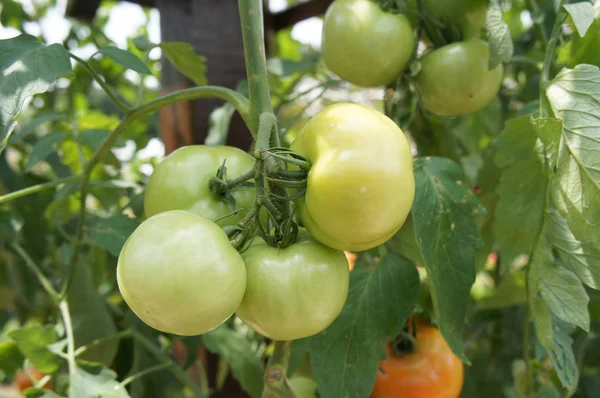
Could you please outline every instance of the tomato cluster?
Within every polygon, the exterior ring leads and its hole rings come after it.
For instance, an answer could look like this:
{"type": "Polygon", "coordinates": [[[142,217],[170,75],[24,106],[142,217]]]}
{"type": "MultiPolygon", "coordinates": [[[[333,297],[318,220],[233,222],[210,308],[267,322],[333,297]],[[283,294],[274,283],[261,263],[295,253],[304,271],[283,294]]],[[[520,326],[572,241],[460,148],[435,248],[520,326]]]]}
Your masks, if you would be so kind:
{"type": "Polygon", "coordinates": [[[252,184],[226,189],[227,183],[245,176],[254,178],[255,158],[239,149],[223,146],[188,146],[173,152],[158,165],[149,180],[143,204],[148,218],[129,237],[120,254],[117,269],[117,280],[124,299],[135,313],[149,325],[159,330],[180,335],[198,335],[214,329],[235,313],[250,326],[265,336],[279,340],[292,340],[316,334],[329,326],[341,311],[348,293],[349,267],[344,251],[368,250],[384,242],[400,229],[410,211],[415,191],[411,150],[403,132],[391,119],[375,110],[357,104],[337,104],[324,109],[305,126],[291,145],[292,151],[312,164],[306,178],[306,193],[294,196],[297,222],[302,225],[294,244],[283,246],[274,245],[258,237],[240,253],[232,245],[226,230],[238,224],[256,203],[257,191],[252,184]]]}
{"type": "Polygon", "coordinates": [[[434,45],[420,59],[420,68],[415,68],[416,82],[425,110],[440,116],[454,116],[474,112],[488,105],[499,91],[502,82],[503,65],[489,69],[490,52],[487,43],[479,39],[486,19],[488,0],[422,0],[420,7],[417,0],[407,0],[405,14],[384,11],[371,0],[335,0],[325,15],[322,40],[323,59],[329,69],[342,78],[358,86],[371,87],[392,84],[404,73],[416,53],[413,27],[421,23],[427,36],[417,38],[434,45]]]}

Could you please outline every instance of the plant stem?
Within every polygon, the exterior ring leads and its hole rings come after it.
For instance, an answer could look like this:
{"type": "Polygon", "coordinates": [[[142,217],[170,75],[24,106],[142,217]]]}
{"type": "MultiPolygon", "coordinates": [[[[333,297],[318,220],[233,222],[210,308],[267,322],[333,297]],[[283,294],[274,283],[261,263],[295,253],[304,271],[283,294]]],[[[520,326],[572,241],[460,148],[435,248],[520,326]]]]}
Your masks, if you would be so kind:
{"type": "Polygon", "coordinates": [[[172,363],[162,363],[148,368],[132,375],[123,380],[120,384],[123,388],[132,382],[148,374],[163,370],[170,367],[175,365],[172,363]]]}
{"type": "Polygon", "coordinates": [[[550,39],[548,40],[545,53],[544,62],[540,80],[540,116],[543,117],[548,114],[547,109],[545,91],[547,85],[550,79],[550,69],[552,65],[555,54],[555,50],[562,28],[562,23],[566,16],[566,12],[562,7],[562,0],[555,20],[550,39]]]}
{"type": "Polygon", "coordinates": [[[125,113],[129,112],[130,108],[121,101],[116,96],[104,81],[100,75],[92,68],[90,64],[77,56],[69,52],[69,56],[75,60],[83,66],[91,74],[94,79],[101,87],[114,104],[122,111],[125,113]]]}
{"type": "Polygon", "coordinates": [[[182,384],[187,386],[197,397],[208,398],[208,397],[200,387],[190,379],[188,375],[178,366],[173,362],[171,358],[154,345],[146,336],[136,331],[132,331],[133,338],[143,345],[151,354],[164,363],[169,363],[173,366],[168,367],[173,374],[182,384]]]}
{"type": "Polygon", "coordinates": [[[93,340],[89,344],[82,346],[75,350],[74,354],[76,357],[82,354],[90,349],[94,347],[102,344],[108,341],[127,338],[132,336],[132,331],[129,329],[122,331],[109,336],[105,336],[105,337],[93,340]]]}
{"type": "Polygon", "coordinates": [[[67,359],[70,379],[72,379],[74,375],[76,368],[76,362],[74,352],[74,338],[73,331],[70,314],[67,301],[63,299],[59,304],[59,306],[63,320],[66,332],[67,340],[67,359]]]}
{"type": "Polygon", "coordinates": [[[263,0],[240,0],[238,1],[242,32],[243,42],[246,64],[250,101],[251,121],[250,130],[254,132],[258,131],[260,115],[265,112],[273,113],[270,96],[266,63],[264,44],[264,27],[262,22],[263,18],[263,0]]]}
{"type": "Polygon", "coordinates": [[[115,129],[111,133],[100,147],[87,162],[84,168],[80,199],[80,211],[76,234],[67,273],[67,278],[60,293],[60,297],[64,297],[70,285],[79,256],[79,249],[83,241],[83,234],[86,217],[86,202],[90,187],[90,177],[93,170],[100,160],[110,149],[121,134],[125,132],[135,119],[155,111],[162,107],[175,102],[207,97],[223,99],[233,104],[248,125],[249,105],[247,99],[235,91],[223,87],[209,86],[201,86],[175,92],[158,98],[143,104],[131,110],[115,129]]]}
{"type": "Polygon", "coordinates": [[[24,249],[16,241],[11,243],[12,248],[16,251],[23,260],[27,266],[36,276],[38,280],[44,289],[49,295],[57,305],[59,301],[58,298],[59,296],[57,291],[53,287],[49,280],[45,277],[42,271],[24,249]]]}
{"type": "Polygon", "coordinates": [[[267,366],[265,373],[265,386],[262,397],[265,398],[291,398],[296,397],[286,381],[287,372],[291,350],[292,341],[276,341],[274,344],[274,350],[273,354],[269,360],[267,366]]]}
{"type": "Polygon", "coordinates": [[[48,182],[31,186],[23,189],[0,196],[0,204],[1,204],[32,194],[63,184],[79,180],[83,177],[83,173],[75,175],[58,179],[48,182]]]}

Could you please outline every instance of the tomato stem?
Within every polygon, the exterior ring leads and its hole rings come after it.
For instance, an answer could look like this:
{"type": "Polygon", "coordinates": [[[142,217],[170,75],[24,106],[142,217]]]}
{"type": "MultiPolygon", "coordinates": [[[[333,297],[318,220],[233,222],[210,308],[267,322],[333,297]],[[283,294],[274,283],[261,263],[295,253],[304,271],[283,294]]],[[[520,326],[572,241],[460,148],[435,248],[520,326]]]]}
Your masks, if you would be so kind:
{"type": "Polygon", "coordinates": [[[292,341],[274,341],[274,353],[269,360],[266,368],[264,382],[265,386],[263,391],[262,398],[294,398],[295,395],[287,383],[287,372],[291,350],[292,341]]]}

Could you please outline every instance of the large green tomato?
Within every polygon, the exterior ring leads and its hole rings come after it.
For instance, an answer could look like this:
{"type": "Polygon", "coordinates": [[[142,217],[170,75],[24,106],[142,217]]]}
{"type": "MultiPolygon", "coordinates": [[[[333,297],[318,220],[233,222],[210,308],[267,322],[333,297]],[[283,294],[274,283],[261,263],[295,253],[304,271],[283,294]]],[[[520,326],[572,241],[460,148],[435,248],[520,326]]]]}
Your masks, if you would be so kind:
{"type": "Polygon", "coordinates": [[[251,170],[254,166],[255,159],[245,152],[237,148],[226,146],[216,146],[194,145],[180,148],[164,158],[156,168],[150,178],[145,191],[144,206],[147,217],[170,210],[187,210],[214,221],[230,214],[239,209],[243,209],[235,215],[231,215],[217,222],[220,226],[233,225],[251,209],[255,198],[255,191],[251,189],[240,189],[232,191],[232,195],[235,200],[235,206],[224,197],[213,194],[209,188],[209,180],[216,175],[218,168],[225,162],[227,170],[227,179],[232,179],[240,176],[251,170]]]}
{"type": "Polygon", "coordinates": [[[497,94],[502,83],[503,73],[503,66],[499,65],[492,70],[489,70],[489,49],[487,43],[478,39],[450,44],[435,50],[422,57],[421,62],[421,70],[417,77],[417,82],[420,88],[425,109],[440,116],[454,116],[474,112],[483,108],[490,103],[497,94]]]}
{"type": "Polygon", "coordinates": [[[322,51],[324,61],[328,68],[342,78],[356,85],[366,87],[375,87],[387,84],[395,80],[405,69],[411,57],[415,43],[410,22],[404,15],[387,13],[383,11],[373,2],[369,0],[336,0],[329,7],[325,15],[322,38],[322,51]]]}
{"type": "Polygon", "coordinates": [[[188,211],[174,210],[155,215],[143,222],[128,239],[119,256],[117,268],[117,281],[124,300],[138,317],[152,327],[161,331],[185,336],[202,334],[216,328],[235,312],[243,298],[246,285],[246,271],[242,258],[232,246],[223,230],[214,222],[188,211]]]}
{"type": "MultiPolygon", "coordinates": [[[[423,0],[423,7],[426,14],[437,22],[451,29],[455,26],[460,32],[463,39],[468,39],[479,36],[486,21],[489,0],[423,0]]],[[[417,0],[408,0],[407,6],[410,11],[411,20],[415,20],[418,12],[417,0]]],[[[433,22],[428,25],[430,29],[436,28],[433,22]]]]}
{"type": "Polygon", "coordinates": [[[341,103],[325,108],[309,121],[291,145],[291,149],[307,158],[312,164],[309,174],[306,194],[296,202],[298,218],[314,238],[325,245],[339,250],[358,251],[367,250],[385,242],[398,231],[404,222],[411,208],[415,192],[415,185],[411,150],[403,132],[391,119],[373,109],[360,105],[348,103],[341,103]]]}
{"type": "Polygon", "coordinates": [[[266,337],[277,340],[293,340],[313,335],[320,332],[329,326],[342,310],[348,293],[349,279],[348,263],[343,252],[329,248],[317,242],[305,233],[301,233],[298,241],[290,246],[282,249],[270,246],[261,240],[255,241],[251,247],[242,254],[247,270],[247,284],[244,298],[236,313],[245,323],[266,337]]]}

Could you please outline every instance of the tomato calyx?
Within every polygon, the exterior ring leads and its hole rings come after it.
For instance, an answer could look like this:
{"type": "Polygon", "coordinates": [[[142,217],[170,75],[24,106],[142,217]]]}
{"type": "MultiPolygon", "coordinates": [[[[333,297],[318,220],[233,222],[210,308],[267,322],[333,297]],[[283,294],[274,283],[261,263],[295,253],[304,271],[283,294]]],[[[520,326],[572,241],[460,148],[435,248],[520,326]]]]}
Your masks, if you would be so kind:
{"type": "Polygon", "coordinates": [[[412,354],[415,350],[417,346],[417,327],[415,319],[411,316],[407,321],[407,323],[403,329],[394,339],[390,344],[393,354],[398,357],[401,357],[412,354]]]}

